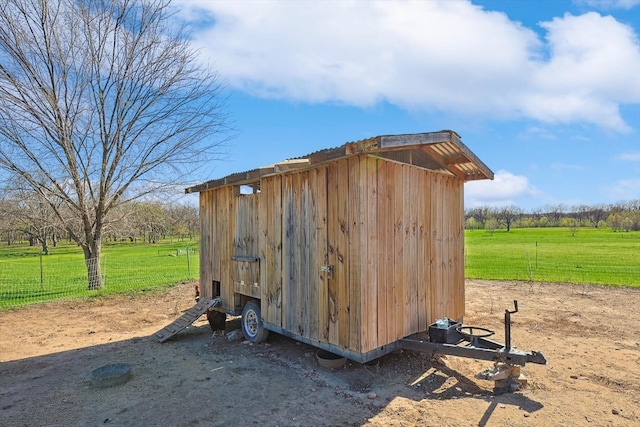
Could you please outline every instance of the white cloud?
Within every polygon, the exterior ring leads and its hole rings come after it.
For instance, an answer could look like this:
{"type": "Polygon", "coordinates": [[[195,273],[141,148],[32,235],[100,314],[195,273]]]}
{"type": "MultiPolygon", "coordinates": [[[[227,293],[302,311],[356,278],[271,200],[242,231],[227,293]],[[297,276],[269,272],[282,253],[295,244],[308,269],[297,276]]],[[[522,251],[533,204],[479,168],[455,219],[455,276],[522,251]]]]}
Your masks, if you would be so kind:
{"type": "Polygon", "coordinates": [[[640,103],[640,80],[637,75],[640,65],[640,50],[637,37],[630,28],[621,24],[609,16],[603,17],[596,13],[591,12],[580,16],[566,15],[541,24],[548,32],[546,37],[551,59],[546,63],[542,63],[531,83],[541,89],[537,94],[534,90],[528,95],[525,109],[528,116],[544,121],[566,123],[576,119],[601,125],[612,129],[627,130],[628,126],[623,121],[619,113],[619,105],[623,103],[640,103]]]}
{"type": "Polygon", "coordinates": [[[611,196],[612,200],[635,200],[640,199],[640,178],[636,179],[621,180],[616,183],[611,187],[606,189],[607,193],[611,196]]]}
{"type": "Polygon", "coordinates": [[[624,9],[628,10],[640,5],[640,0],[574,0],[576,4],[583,5],[588,7],[597,8],[605,10],[618,9],[624,9]]]}
{"type": "Polygon", "coordinates": [[[640,161],[640,151],[634,151],[636,152],[631,152],[623,153],[615,157],[619,160],[628,161],[640,161]]]}
{"type": "Polygon", "coordinates": [[[545,127],[533,126],[527,126],[524,131],[520,133],[519,137],[526,140],[532,140],[530,139],[541,140],[557,140],[558,138],[556,134],[552,130],[545,127]]]}
{"type": "Polygon", "coordinates": [[[546,33],[546,40],[540,40],[534,31],[508,19],[504,13],[487,11],[467,1],[377,2],[344,1],[328,2],[249,2],[180,0],[176,2],[183,17],[199,16],[200,22],[215,23],[198,27],[194,42],[209,54],[215,65],[231,86],[257,96],[314,103],[333,102],[359,106],[371,106],[382,100],[407,109],[423,111],[438,111],[493,118],[531,118],[548,123],[588,122],[619,131],[629,131],[619,111],[621,105],[640,103],[640,81],[635,74],[640,67],[640,44],[633,30],[612,18],[593,13],[578,16],[566,15],[541,24],[546,33]]]}
{"type": "Polygon", "coordinates": [[[465,207],[490,206],[505,206],[514,204],[517,205],[516,199],[524,197],[537,195],[538,191],[530,183],[526,176],[516,175],[508,171],[500,170],[494,174],[494,180],[470,181],[465,184],[465,207]]]}

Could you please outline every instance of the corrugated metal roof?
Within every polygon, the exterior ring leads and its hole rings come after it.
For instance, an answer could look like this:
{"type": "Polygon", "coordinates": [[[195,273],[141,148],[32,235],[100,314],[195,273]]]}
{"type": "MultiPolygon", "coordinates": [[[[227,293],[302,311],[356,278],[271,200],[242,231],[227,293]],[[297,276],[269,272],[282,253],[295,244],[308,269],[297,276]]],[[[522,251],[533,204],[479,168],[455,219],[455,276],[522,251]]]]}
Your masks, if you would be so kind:
{"type": "Polygon", "coordinates": [[[278,163],[242,172],[235,173],[219,179],[215,179],[186,189],[186,193],[198,192],[229,185],[239,185],[252,183],[264,177],[296,170],[307,169],[325,163],[347,157],[362,154],[384,158],[388,160],[412,165],[422,168],[457,176],[465,181],[484,179],[493,179],[494,173],[473,153],[462,142],[456,132],[449,130],[436,132],[379,136],[354,142],[349,142],[337,147],[320,150],[306,155],[285,160],[278,163]]]}

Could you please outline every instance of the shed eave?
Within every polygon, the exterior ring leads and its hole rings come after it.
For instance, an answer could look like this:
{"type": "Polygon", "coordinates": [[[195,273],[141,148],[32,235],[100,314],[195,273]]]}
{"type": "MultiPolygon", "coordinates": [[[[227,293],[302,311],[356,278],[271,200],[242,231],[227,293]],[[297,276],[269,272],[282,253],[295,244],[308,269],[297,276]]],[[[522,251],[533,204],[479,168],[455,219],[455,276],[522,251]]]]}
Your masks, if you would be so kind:
{"type": "Polygon", "coordinates": [[[448,129],[443,131],[413,134],[385,135],[347,143],[338,147],[325,149],[303,156],[260,168],[244,172],[235,173],[222,178],[209,181],[185,189],[185,193],[191,193],[204,191],[224,186],[248,184],[271,175],[305,169],[324,163],[359,154],[373,154],[396,161],[423,167],[432,170],[445,170],[465,181],[494,178],[494,174],[460,139],[459,135],[454,131],[448,129]]]}

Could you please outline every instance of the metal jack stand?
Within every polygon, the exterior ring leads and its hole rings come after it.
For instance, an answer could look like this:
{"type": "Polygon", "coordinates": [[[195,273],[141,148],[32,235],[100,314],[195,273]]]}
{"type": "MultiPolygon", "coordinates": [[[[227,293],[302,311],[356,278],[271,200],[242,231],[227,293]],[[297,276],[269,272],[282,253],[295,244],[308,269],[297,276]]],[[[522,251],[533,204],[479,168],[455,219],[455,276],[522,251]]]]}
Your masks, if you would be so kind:
{"type": "MultiPolygon", "coordinates": [[[[499,360],[495,362],[494,367],[481,372],[475,378],[494,381],[494,393],[514,392],[527,386],[527,378],[521,372],[521,366],[516,365],[503,360],[499,360]]],[[[511,314],[518,312],[518,305],[517,300],[514,300],[514,311],[505,310],[504,320],[505,328],[505,341],[504,352],[508,354],[511,350],[511,314]]]]}

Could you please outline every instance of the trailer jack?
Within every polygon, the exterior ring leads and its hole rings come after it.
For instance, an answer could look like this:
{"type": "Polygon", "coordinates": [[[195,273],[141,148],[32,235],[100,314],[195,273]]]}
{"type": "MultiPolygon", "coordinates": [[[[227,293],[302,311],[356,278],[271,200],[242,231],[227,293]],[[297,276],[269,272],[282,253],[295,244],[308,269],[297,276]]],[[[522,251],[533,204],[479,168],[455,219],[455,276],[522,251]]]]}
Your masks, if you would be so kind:
{"type": "Polygon", "coordinates": [[[475,378],[494,381],[494,392],[513,392],[527,386],[527,378],[521,374],[520,368],[528,363],[547,364],[545,357],[538,351],[525,352],[511,347],[511,314],[518,312],[518,303],[514,300],[514,311],[505,310],[505,344],[491,340],[487,337],[494,335],[494,331],[482,327],[457,324],[450,325],[447,331],[446,342],[434,342],[435,324],[429,327],[430,335],[429,340],[424,340],[417,337],[408,337],[400,340],[400,347],[407,350],[423,352],[436,355],[441,354],[482,360],[493,361],[494,366],[477,374],[475,378]]]}

